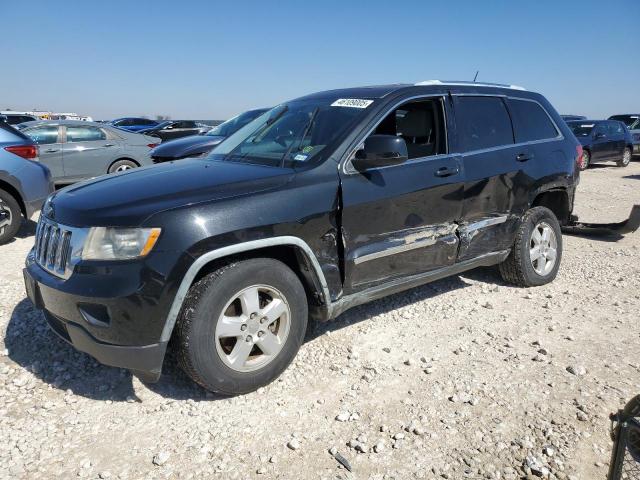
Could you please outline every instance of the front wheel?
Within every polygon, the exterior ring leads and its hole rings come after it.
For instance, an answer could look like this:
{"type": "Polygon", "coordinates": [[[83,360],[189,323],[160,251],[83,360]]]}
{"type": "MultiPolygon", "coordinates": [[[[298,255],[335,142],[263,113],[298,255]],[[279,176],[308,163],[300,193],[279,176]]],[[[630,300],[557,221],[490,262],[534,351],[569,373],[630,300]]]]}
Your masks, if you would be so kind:
{"type": "Polygon", "coordinates": [[[534,207],[526,212],[518,229],[512,250],[506,260],[499,265],[500,272],[504,280],[519,286],[526,287],[539,286],[549,283],[555,279],[560,265],[562,254],[562,237],[559,223],[554,213],[546,207],[534,207]]]}
{"type": "Polygon", "coordinates": [[[195,284],[188,293],[177,326],[178,361],[185,372],[195,381],[206,389],[228,395],[235,395],[250,392],[271,382],[283,372],[294,358],[303,342],[307,324],[308,308],[305,290],[296,274],[282,262],[266,258],[258,258],[231,263],[206,276],[195,284]]]}
{"type": "Polygon", "coordinates": [[[616,164],[620,167],[627,167],[631,161],[632,153],[631,149],[629,147],[625,147],[622,158],[616,164]]]}
{"type": "Polygon", "coordinates": [[[16,235],[20,227],[22,220],[22,213],[19,205],[13,196],[2,190],[0,190],[0,245],[7,243],[16,235]]]}

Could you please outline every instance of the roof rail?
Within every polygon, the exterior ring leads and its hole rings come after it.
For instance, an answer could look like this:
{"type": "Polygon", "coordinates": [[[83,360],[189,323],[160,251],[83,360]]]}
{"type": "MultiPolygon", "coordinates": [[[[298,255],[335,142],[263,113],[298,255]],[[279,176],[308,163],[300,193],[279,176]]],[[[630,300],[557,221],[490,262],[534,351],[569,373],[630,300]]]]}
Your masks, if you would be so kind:
{"type": "Polygon", "coordinates": [[[417,86],[441,85],[464,86],[470,86],[474,85],[479,86],[488,86],[493,87],[508,88],[518,90],[526,90],[525,88],[517,85],[513,85],[494,83],[483,82],[461,81],[452,81],[430,80],[425,80],[427,81],[422,81],[415,84],[417,86]]]}

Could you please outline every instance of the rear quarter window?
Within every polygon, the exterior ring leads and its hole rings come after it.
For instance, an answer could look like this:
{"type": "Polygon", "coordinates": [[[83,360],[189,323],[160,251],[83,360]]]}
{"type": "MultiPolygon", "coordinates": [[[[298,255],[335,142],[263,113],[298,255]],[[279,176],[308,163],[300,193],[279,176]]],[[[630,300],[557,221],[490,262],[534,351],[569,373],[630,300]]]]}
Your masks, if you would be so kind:
{"type": "Polygon", "coordinates": [[[459,96],[456,101],[455,112],[459,140],[462,151],[471,151],[510,145],[514,143],[513,131],[508,111],[502,99],[497,97],[481,96],[459,96]]]}
{"type": "Polygon", "coordinates": [[[558,132],[546,111],[536,102],[527,100],[509,99],[507,101],[512,118],[514,129],[515,142],[518,143],[555,138],[558,136],[558,132]]]}

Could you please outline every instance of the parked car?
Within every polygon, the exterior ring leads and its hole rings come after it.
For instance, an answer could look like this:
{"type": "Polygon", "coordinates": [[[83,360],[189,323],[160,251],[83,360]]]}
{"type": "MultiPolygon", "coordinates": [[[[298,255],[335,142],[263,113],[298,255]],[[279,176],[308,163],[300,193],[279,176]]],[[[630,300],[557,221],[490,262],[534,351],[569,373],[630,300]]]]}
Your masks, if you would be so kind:
{"type": "Polygon", "coordinates": [[[304,339],[308,318],[325,321],[358,304],[480,266],[497,265],[505,281],[528,288],[549,283],[556,277],[563,253],[560,225],[570,221],[582,147],[544,96],[511,86],[430,81],[414,85],[395,85],[335,90],[306,96],[279,105],[227,138],[205,159],[186,160],[97,179],[56,192],[44,206],[33,249],[27,257],[25,276],[27,295],[44,314],[52,329],[69,343],[105,364],[128,368],[146,381],[158,380],[169,339],[184,370],[205,389],[239,395],[271,382],[290,364],[304,339]],[[51,261],[51,238],[70,238],[64,258],[51,261]]]}
{"type": "Polygon", "coordinates": [[[139,130],[138,132],[157,137],[163,141],[201,134],[205,133],[208,129],[198,126],[195,121],[185,120],[175,120],[162,122],[153,127],[139,130]]]}
{"type": "Polygon", "coordinates": [[[561,115],[562,119],[566,121],[580,120],[584,120],[588,117],[584,116],[578,115],[561,115]]]}
{"type": "Polygon", "coordinates": [[[623,114],[621,115],[614,115],[609,118],[609,120],[615,120],[622,121],[627,127],[630,131],[632,137],[633,149],[633,155],[640,155],[640,114],[623,114]]]}
{"type": "Polygon", "coordinates": [[[575,121],[567,122],[572,131],[583,147],[583,160],[579,167],[583,170],[588,168],[590,164],[610,161],[615,161],[619,167],[627,167],[631,159],[633,146],[630,132],[622,122],[611,120],[587,120],[585,121],[575,121]]]}
{"type": "Polygon", "coordinates": [[[34,116],[25,114],[13,113],[9,113],[5,112],[0,114],[0,121],[4,121],[10,125],[16,125],[25,122],[38,120],[34,116]]]}
{"type": "Polygon", "coordinates": [[[194,157],[206,155],[226,138],[268,110],[269,109],[255,109],[243,113],[234,117],[211,129],[203,135],[189,137],[162,143],[151,151],[151,157],[155,163],[160,163],[190,157],[194,157]]]}
{"type": "Polygon", "coordinates": [[[134,132],[144,129],[155,127],[159,123],[150,119],[135,117],[125,117],[112,120],[106,123],[112,126],[122,129],[134,132]]]}
{"type": "Polygon", "coordinates": [[[38,162],[38,147],[31,139],[4,122],[0,122],[0,245],[7,243],[15,236],[19,229],[23,218],[29,220],[36,211],[40,209],[46,198],[53,190],[50,173],[47,167],[38,162]]]}
{"type": "Polygon", "coordinates": [[[23,123],[21,131],[33,139],[40,147],[40,161],[50,168],[55,185],[64,185],[109,173],[115,173],[153,163],[148,153],[159,143],[158,138],[120,130],[108,125],[84,121],[62,120],[60,121],[42,121],[23,123]]]}

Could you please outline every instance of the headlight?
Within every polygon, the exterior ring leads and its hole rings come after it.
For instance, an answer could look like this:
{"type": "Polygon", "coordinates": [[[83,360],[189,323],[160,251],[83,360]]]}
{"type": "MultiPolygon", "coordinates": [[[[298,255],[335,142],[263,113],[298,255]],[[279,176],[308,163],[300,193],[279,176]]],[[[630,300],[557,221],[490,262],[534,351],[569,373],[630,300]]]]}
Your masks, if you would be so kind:
{"type": "Polygon", "coordinates": [[[87,236],[82,253],[82,260],[123,260],[136,258],[146,256],[153,248],[161,232],[161,228],[123,228],[101,227],[92,227],[87,236]]]}

